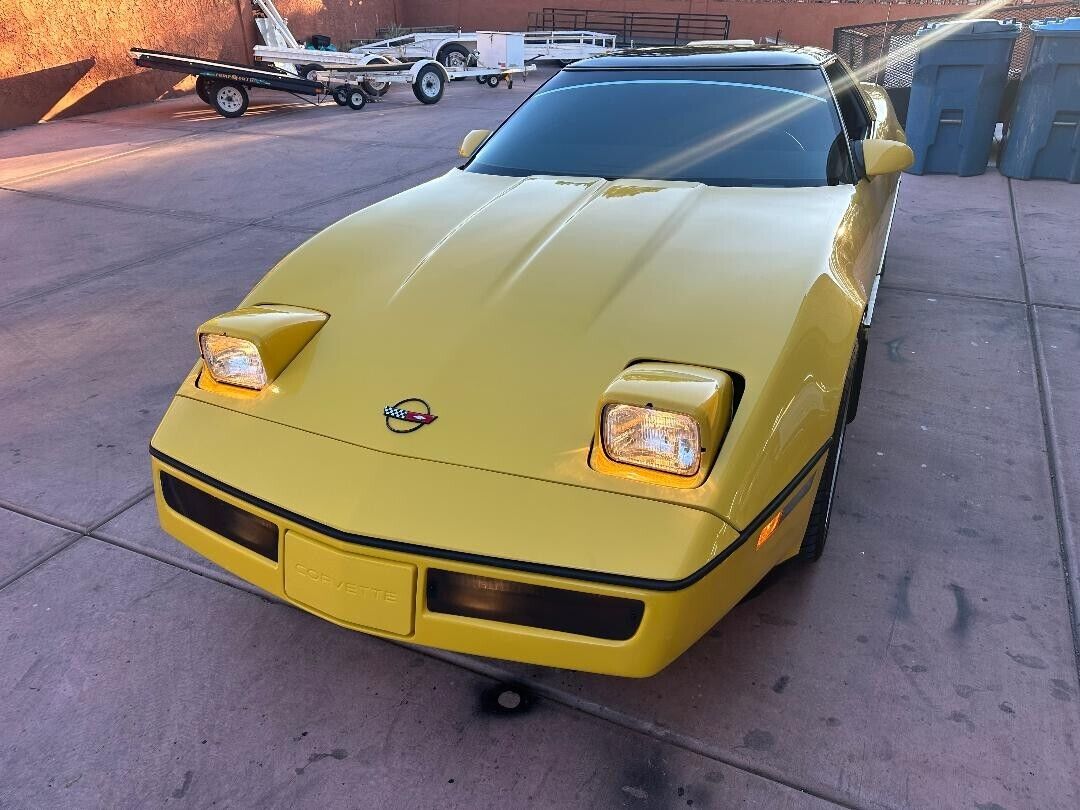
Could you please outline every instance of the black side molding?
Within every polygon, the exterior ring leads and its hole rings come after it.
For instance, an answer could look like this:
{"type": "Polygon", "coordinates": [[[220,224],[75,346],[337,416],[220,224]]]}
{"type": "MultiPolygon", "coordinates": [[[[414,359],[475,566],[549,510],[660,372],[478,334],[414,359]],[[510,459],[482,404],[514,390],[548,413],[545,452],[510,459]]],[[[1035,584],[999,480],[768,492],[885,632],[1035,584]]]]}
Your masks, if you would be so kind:
{"type": "Polygon", "coordinates": [[[665,580],[632,576],[506,559],[372,537],[343,531],[290,511],[217,480],[154,448],[149,448],[150,455],[161,462],[194,478],[213,488],[312,531],[341,541],[367,547],[510,570],[651,591],[678,591],[696,583],[721,564],[753,536],[756,532],[796,489],[828,450],[831,438],[813,456],[792,480],[747,526],[729,546],[693,573],[679,580],[665,580]]]}

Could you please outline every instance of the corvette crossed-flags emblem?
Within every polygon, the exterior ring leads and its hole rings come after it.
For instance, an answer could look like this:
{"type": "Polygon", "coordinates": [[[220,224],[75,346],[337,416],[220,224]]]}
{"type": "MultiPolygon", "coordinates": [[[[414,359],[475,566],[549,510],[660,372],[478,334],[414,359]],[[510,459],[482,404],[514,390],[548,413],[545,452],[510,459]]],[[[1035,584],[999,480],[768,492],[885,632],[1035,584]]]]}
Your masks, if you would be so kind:
{"type": "Polygon", "coordinates": [[[426,424],[430,424],[438,417],[429,413],[424,413],[402,409],[396,407],[388,406],[384,408],[384,416],[401,420],[426,424]]]}
{"type": "Polygon", "coordinates": [[[435,421],[438,417],[431,412],[430,407],[424,400],[414,398],[403,400],[393,405],[384,406],[384,415],[387,428],[396,433],[409,433],[435,421]],[[420,407],[424,410],[415,410],[401,406],[414,404],[420,407]],[[397,427],[392,421],[411,423],[406,427],[397,427]]]}

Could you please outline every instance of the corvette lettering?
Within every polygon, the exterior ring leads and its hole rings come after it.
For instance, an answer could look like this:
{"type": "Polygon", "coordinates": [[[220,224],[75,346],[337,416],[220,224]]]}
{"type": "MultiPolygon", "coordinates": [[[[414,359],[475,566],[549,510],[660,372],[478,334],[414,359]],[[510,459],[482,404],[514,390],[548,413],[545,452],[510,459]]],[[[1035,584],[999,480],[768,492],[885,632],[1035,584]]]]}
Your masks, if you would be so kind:
{"type": "Polygon", "coordinates": [[[336,578],[298,562],[295,566],[297,573],[311,580],[328,586],[337,591],[356,596],[362,599],[392,603],[397,602],[397,594],[391,591],[336,578]]]}

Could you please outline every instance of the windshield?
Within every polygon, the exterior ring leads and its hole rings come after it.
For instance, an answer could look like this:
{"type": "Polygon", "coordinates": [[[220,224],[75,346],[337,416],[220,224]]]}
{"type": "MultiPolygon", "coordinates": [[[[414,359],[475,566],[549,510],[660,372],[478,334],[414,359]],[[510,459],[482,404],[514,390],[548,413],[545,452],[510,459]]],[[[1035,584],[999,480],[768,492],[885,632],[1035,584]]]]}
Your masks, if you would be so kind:
{"type": "Polygon", "coordinates": [[[466,169],[472,172],[516,176],[535,174],[692,181],[721,186],[817,186],[847,181],[850,162],[834,102],[821,69],[813,68],[656,70],[652,69],[565,70],[543,86],[486,142],[466,169]]]}

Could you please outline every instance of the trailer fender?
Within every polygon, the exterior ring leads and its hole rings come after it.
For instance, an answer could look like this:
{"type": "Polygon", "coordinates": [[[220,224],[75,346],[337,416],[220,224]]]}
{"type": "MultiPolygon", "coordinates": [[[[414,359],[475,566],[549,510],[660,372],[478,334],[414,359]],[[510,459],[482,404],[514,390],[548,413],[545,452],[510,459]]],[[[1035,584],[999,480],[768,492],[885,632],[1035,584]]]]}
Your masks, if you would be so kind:
{"type": "Polygon", "coordinates": [[[442,75],[444,82],[450,81],[450,77],[448,72],[445,67],[441,63],[434,59],[421,59],[413,64],[409,74],[410,84],[415,84],[420,71],[427,65],[435,65],[442,75]]]}
{"type": "MultiPolygon", "coordinates": [[[[372,79],[365,79],[361,81],[361,86],[366,93],[373,98],[379,98],[385,95],[389,90],[391,85],[389,81],[379,81],[372,79]]],[[[361,61],[361,66],[365,66],[375,64],[401,64],[399,60],[390,55],[372,52],[364,55],[361,61]]]]}
{"type": "Polygon", "coordinates": [[[387,54],[375,53],[365,53],[359,63],[362,67],[373,63],[382,64],[394,64],[399,63],[399,60],[392,56],[387,54]]]}

